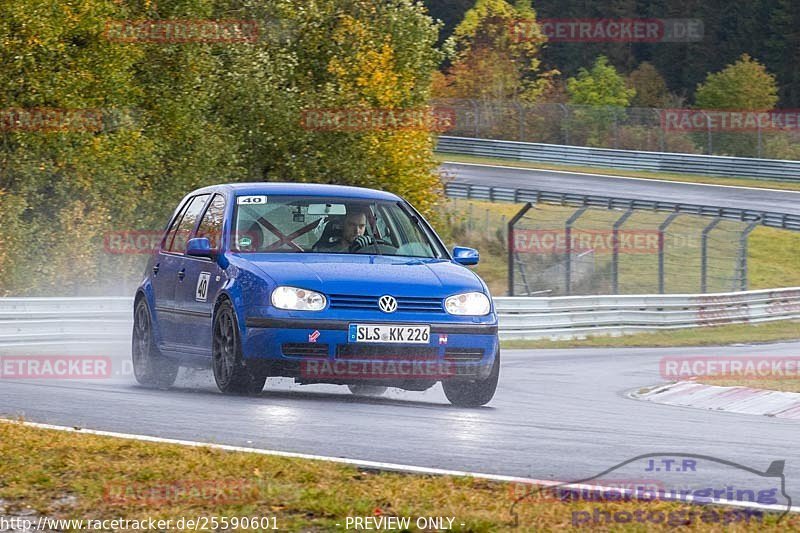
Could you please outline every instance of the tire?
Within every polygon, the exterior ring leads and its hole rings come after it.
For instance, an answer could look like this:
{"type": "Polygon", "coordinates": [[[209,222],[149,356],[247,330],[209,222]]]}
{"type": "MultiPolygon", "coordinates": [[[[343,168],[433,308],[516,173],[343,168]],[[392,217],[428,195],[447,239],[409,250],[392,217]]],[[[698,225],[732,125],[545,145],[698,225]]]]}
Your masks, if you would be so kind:
{"type": "Polygon", "coordinates": [[[474,381],[459,381],[443,380],[442,385],[447,399],[454,405],[462,407],[477,407],[487,404],[494,396],[498,383],[500,363],[500,352],[498,351],[490,374],[486,379],[474,381]]]}
{"type": "Polygon", "coordinates": [[[228,394],[257,394],[263,390],[267,376],[254,373],[245,365],[242,357],[241,344],[236,314],[230,302],[226,299],[216,311],[212,331],[212,368],[216,384],[221,392],[228,394]]]}
{"type": "Polygon", "coordinates": [[[152,329],[151,315],[145,298],[141,298],[137,301],[134,312],[134,322],[132,336],[132,359],[134,375],[138,383],[145,386],[165,389],[171,387],[175,382],[180,366],[163,356],[155,345],[152,329]]]}
{"type": "Polygon", "coordinates": [[[357,384],[352,384],[347,386],[353,395],[359,396],[378,397],[383,395],[387,391],[388,387],[384,386],[375,385],[357,384]]]}

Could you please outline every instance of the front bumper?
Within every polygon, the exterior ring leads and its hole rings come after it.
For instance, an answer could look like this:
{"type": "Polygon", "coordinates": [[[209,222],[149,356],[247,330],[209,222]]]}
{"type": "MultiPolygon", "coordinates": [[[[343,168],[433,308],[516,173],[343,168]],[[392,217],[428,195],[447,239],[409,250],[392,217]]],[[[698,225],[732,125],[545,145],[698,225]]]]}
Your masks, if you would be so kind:
{"type": "Polygon", "coordinates": [[[443,323],[419,321],[402,322],[430,325],[430,341],[425,344],[387,343],[358,343],[349,341],[348,330],[351,323],[360,322],[393,324],[391,322],[370,320],[300,320],[288,318],[251,317],[245,320],[246,332],[242,344],[244,358],[250,364],[269,365],[273,374],[297,377],[303,382],[348,383],[364,381],[387,384],[412,381],[468,380],[483,379],[490,375],[498,349],[497,323],[443,323]]]}

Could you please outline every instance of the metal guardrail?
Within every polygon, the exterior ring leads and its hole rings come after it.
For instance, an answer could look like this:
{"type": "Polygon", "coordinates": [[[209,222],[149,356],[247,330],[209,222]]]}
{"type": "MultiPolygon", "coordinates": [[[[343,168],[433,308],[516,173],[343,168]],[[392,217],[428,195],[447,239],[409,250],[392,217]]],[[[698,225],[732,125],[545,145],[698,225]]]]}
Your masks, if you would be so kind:
{"type": "Polygon", "coordinates": [[[611,168],[663,172],[765,179],[793,182],[800,182],[800,161],[763,159],[659,152],[647,152],[559,145],[461,137],[439,136],[437,152],[492,157],[499,157],[508,159],[611,168]]]}
{"type": "Polygon", "coordinates": [[[541,298],[517,297],[493,298],[501,320],[500,335],[502,340],[523,339],[564,339],[594,335],[618,335],[649,331],[668,330],[741,323],[755,323],[779,320],[800,319],[800,288],[705,294],[574,296],[541,298]]]}
{"type": "MultiPolygon", "coordinates": [[[[539,297],[499,297],[494,300],[500,319],[500,336],[502,340],[523,339],[564,339],[594,335],[617,335],[646,331],[666,330],[739,323],[755,323],[779,320],[800,319],[800,288],[778,289],[696,295],[638,295],[539,297]]],[[[106,341],[129,342],[132,323],[132,298],[0,298],[0,347],[47,344],[67,344],[106,341]]]]}
{"type": "Polygon", "coordinates": [[[654,200],[635,199],[573,193],[569,193],[471,184],[456,182],[449,182],[445,184],[445,194],[452,198],[475,199],[494,201],[545,203],[583,207],[593,207],[609,209],[637,209],[668,212],[674,212],[749,222],[758,222],[765,226],[800,231],[800,215],[745,209],[722,207],[654,200]]]}
{"type": "Polygon", "coordinates": [[[133,298],[123,297],[95,298],[0,298],[0,347],[27,345],[88,343],[102,341],[121,341],[131,337],[133,298]]]}

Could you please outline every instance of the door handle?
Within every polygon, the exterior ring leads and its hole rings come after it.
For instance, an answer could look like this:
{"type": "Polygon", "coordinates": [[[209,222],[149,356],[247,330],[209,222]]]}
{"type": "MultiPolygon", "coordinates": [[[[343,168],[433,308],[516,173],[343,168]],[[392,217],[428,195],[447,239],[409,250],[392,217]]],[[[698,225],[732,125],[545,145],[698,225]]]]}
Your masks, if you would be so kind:
{"type": "Polygon", "coordinates": [[[153,266],[152,271],[154,275],[157,275],[159,271],[159,267],[160,263],[158,263],[153,266]]]}
{"type": "Polygon", "coordinates": [[[185,277],[185,269],[181,269],[178,273],[178,279],[182,281],[185,277]]]}

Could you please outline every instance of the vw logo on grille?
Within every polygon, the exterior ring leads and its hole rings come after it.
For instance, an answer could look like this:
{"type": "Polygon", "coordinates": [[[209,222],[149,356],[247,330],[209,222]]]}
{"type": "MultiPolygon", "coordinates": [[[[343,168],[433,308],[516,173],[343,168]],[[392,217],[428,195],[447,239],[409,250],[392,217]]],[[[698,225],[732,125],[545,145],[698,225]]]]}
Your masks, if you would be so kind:
{"type": "Polygon", "coordinates": [[[396,311],[398,306],[397,301],[395,298],[389,295],[385,295],[380,298],[378,302],[380,310],[386,313],[392,313],[396,311]]]}

